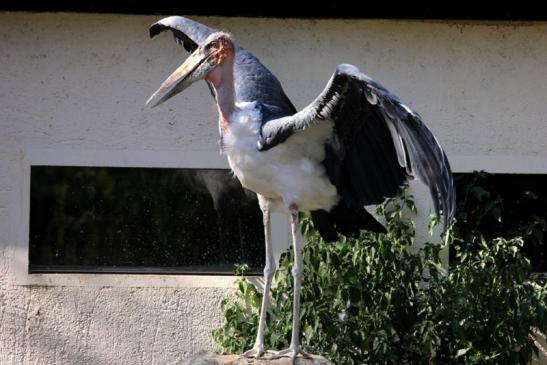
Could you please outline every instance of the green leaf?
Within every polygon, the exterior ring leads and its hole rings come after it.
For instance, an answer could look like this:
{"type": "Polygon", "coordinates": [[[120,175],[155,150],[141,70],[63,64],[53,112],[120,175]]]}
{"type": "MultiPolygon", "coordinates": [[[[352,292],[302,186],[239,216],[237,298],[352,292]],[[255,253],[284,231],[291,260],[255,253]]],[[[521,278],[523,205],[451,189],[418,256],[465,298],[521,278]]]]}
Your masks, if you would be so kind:
{"type": "Polygon", "coordinates": [[[480,186],[473,186],[469,191],[478,201],[482,201],[485,197],[486,198],[490,197],[490,192],[489,192],[480,186]]]}
{"type": "Polygon", "coordinates": [[[464,348],[460,349],[457,350],[456,355],[455,357],[458,358],[466,354],[471,348],[469,346],[468,348],[464,348]]]}

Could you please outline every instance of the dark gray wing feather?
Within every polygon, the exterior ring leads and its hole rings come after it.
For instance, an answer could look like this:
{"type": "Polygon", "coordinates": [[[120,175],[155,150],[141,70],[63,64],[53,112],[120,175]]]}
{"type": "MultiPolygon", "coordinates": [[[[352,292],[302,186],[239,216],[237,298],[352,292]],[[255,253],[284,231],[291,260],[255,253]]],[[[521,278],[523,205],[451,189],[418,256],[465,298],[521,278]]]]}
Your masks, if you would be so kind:
{"type": "Polygon", "coordinates": [[[422,121],[420,116],[401,102],[398,97],[351,65],[339,65],[323,92],[309,105],[296,114],[269,121],[262,126],[258,149],[265,150],[272,148],[289,138],[292,134],[326,120],[334,122],[333,136],[326,144],[326,157],[324,163],[328,176],[347,206],[356,208],[371,204],[375,204],[395,195],[400,187],[410,178],[416,177],[420,179],[429,187],[437,216],[442,213],[446,227],[454,215],[455,201],[455,193],[453,179],[449,163],[445,154],[440,145],[432,133],[422,121]]]}
{"type": "MultiPolygon", "coordinates": [[[[236,94],[236,101],[240,102],[247,101],[253,101],[262,104],[262,108],[268,109],[268,114],[275,118],[296,113],[296,109],[284,92],[281,85],[275,76],[252,54],[243,48],[236,45],[236,57],[234,65],[234,78],[236,94]]],[[[208,38],[216,30],[205,25],[180,16],[173,16],[162,19],[150,26],[150,36],[154,37],[166,30],[172,31],[177,43],[182,44],[187,51],[192,52],[208,38]]]]}

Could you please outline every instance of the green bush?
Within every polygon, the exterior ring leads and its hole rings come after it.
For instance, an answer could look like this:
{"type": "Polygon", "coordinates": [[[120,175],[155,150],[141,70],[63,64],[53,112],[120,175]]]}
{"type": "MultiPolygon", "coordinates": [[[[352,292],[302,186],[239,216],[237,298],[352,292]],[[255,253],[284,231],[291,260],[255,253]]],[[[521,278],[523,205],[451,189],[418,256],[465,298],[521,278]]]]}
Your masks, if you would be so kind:
{"type": "Polygon", "coordinates": [[[458,251],[457,256],[459,263],[450,268],[450,272],[447,278],[433,281],[429,289],[431,303],[434,308],[433,319],[437,333],[444,338],[437,350],[437,357],[448,363],[483,364],[528,364],[535,349],[531,330],[535,327],[544,333],[547,328],[547,287],[541,287],[530,280],[530,263],[521,253],[522,240],[518,238],[507,240],[500,237],[489,242],[483,241],[479,242],[480,248],[471,254],[463,250],[458,251]]]}
{"type": "MultiPolygon", "coordinates": [[[[303,218],[302,229],[307,241],[303,253],[305,268],[302,292],[301,321],[301,339],[305,351],[322,354],[338,365],[369,364],[526,364],[531,358],[535,349],[532,337],[533,328],[545,333],[547,329],[547,288],[531,282],[529,261],[519,252],[523,240],[498,238],[487,242],[483,240],[471,251],[464,245],[458,245],[457,262],[451,266],[448,274],[440,267],[440,246],[428,244],[416,253],[409,250],[413,235],[413,224],[404,219],[403,210],[415,210],[411,197],[403,195],[378,207],[377,212],[387,223],[388,234],[363,233],[359,239],[342,239],[334,245],[325,245],[312,227],[308,218],[303,218]]],[[[224,352],[239,353],[252,347],[257,326],[261,295],[248,280],[240,275],[236,291],[222,300],[221,307],[225,317],[225,323],[213,333],[215,341],[224,352]]],[[[290,338],[292,302],[292,255],[290,251],[282,255],[271,293],[271,306],[268,313],[265,337],[266,347],[280,349],[288,346],[290,338]]],[[[454,238],[449,232],[447,242],[454,238]]],[[[239,267],[241,275],[245,267],[239,267]]]]}

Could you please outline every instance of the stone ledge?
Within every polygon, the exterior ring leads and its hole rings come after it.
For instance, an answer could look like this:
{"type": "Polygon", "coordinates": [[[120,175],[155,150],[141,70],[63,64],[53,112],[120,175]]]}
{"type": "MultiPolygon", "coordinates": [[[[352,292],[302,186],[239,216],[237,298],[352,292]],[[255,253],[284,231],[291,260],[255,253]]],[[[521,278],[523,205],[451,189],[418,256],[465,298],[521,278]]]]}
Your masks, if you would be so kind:
{"type": "Polygon", "coordinates": [[[323,357],[315,355],[310,355],[311,359],[299,357],[295,359],[294,364],[289,358],[271,359],[266,358],[252,359],[246,358],[239,355],[222,355],[202,354],[184,360],[180,365],[335,365],[323,357]]]}

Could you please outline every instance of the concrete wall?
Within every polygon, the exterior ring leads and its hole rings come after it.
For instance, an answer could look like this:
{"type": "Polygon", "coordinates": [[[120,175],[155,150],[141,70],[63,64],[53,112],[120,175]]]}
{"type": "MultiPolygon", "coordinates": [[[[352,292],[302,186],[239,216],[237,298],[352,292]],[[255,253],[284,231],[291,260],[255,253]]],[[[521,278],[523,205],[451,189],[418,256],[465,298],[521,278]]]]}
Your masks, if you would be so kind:
{"type": "MultiPolygon", "coordinates": [[[[210,331],[220,323],[219,299],[228,289],[230,280],[203,278],[199,281],[168,277],[86,276],[48,275],[30,278],[25,274],[26,242],[24,225],[28,222],[28,165],[36,159],[54,164],[64,161],[104,161],[110,154],[121,164],[145,165],[152,160],[165,165],[175,165],[189,152],[213,156],[217,148],[216,112],[204,84],[197,85],[156,110],[144,109],[144,101],[186,55],[167,35],[150,42],[146,29],[158,16],[0,13],[0,364],[173,364],[188,354],[213,348],[210,331]]],[[[232,32],[238,41],[257,55],[278,76],[298,108],[315,98],[338,63],[353,63],[413,105],[436,134],[458,172],[482,168],[494,171],[547,172],[547,23],[514,24],[401,21],[288,20],[201,18],[202,22],[232,32]]],[[[218,164],[215,158],[201,161],[204,165],[218,164]]]]}

